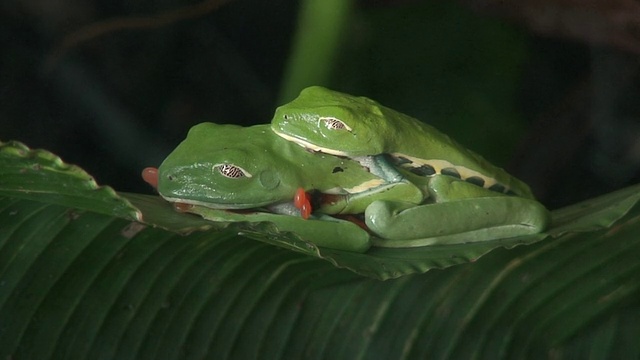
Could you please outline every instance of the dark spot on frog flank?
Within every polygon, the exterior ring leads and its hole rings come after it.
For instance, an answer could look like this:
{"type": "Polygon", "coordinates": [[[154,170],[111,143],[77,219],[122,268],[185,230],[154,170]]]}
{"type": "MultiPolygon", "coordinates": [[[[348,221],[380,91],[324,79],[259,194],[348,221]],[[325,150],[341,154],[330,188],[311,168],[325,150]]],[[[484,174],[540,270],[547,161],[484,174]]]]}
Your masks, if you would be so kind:
{"type": "Polygon", "coordinates": [[[458,171],[454,168],[445,168],[441,170],[441,174],[444,175],[451,176],[456,178],[461,179],[461,176],[458,171]]]}
{"type": "Polygon", "coordinates": [[[411,164],[414,163],[410,160],[404,157],[400,156],[390,156],[394,165],[398,166],[407,164],[411,164]]]}
{"type": "Polygon", "coordinates": [[[505,193],[506,188],[503,185],[499,184],[496,183],[488,188],[489,190],[494,191],[500,193],[505,193]]]}
{"type": "Polygon", "coordinates": [[[436,172],[434,168],[431,166],[426,164],[419,167],[414,167],[410,169],[410,172],[420,176],[430,176],[435,174],[436,172]]]}
{"type": "Polygon", "coordinates": [[[344,172],[344,169],[341,167],[334,167],[334,170],[333,168],[332,173],[344,172]]]}
{"type": "Polygon", "coordinates": [[[478,186],[483,187],[485,183],[485,181],[483,178],[476,176],[472,176],[470,177],[465,179],[465,181],[478,186]]]}

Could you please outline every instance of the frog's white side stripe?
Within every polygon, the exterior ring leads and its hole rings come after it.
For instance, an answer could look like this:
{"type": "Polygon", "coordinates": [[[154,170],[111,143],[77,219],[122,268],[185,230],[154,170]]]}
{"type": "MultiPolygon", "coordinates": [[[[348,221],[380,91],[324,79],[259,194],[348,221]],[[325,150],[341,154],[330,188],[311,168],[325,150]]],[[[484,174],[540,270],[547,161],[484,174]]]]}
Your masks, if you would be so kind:
{"type": "Polygon", "coordinates": [[[373,179],[351,188],[345,188],[345,192],[346,191],[351,194],[363,192],[382,185],[382,184],[387,183],[382,179],[373,179]]]}
{"type": "Polygon", "coordinates": [[[481,186],[488,189],[494,186],[498,186],[504,189],[503,193],[508,193],[511,189],[505,184],[499,183],[496,179],[487,176],[479,172],[463,166],[456,165],[446,160],[432,159],[423,159],[411,156],[401,153],[392,153],[391,156],[396,160],[406,160],[407,162],[400,161],[398,165],[400,167],[409,170],[414,170],[424,166],[431,168],[434,172],[434,174],[443,174],[444,169],[446,174],[446,170],[453,169],[459,174],[462,180],[466,180],[472,178],[478,178],[483,180],[483,185],[481,186]]]}
{"type": "MultiPolygon", "coordinates": [[[[423,159],[406,155],[402,153],[393,153],[388,154],[396,160],[403,159],[409,161],[406,163],[400,163],[396,165],[410,171],[419,168],[423,166],[427,166],[433,169],[435,174],[443,174],[442,170],[449,169],[454,169],[460,176],[461,180],[466,180],[475,178],[483,180],[483,184],[478,186],[492,190],[507,194],[511,192],[510,187],[505,184],[499,183],[496,179],[487,176],[481,173],[463,166],[456,165],[445,160],[433,159],[423,159]],[[495,186],[499,186],[500,190],[491,189],[495,186]]],[[[349,156],[346,152],[320,147],[300,138],[279,132],[273,129],[276,134],[287,140],[295,143],[309,150],[316,151],[332,155],[349,157],[357,161],[357,159],[349,156]]],[[[368,185],[366,183],[352,189],[362,189],[368,185]]],[[[344,189],[350,192],[352,192],[348,189],[344,189]]],[[[418,175],[415,171],[411,171],[418,175]]],[[[380,174],[375,175],[380,176],[380,174]]]]}

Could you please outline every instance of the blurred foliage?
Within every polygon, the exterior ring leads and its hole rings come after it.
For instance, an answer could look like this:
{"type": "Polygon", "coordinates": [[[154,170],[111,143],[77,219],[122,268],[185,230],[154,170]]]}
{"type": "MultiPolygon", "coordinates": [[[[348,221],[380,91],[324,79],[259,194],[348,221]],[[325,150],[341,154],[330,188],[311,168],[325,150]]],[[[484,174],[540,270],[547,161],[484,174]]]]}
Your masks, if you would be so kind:
{"type": "MultiPolygon", "coordinates": [[[[602,177],[603,172],[588,166],[593,162],[584,156],[601,152],[589,142],[589,132],[557,132],[557,128],[542,121],[554,115],[560,124],[567,115],[554,113],[587,78],[591,59],[586,46],[535,38],[513,24],[486,16],[463,5],[446,1],[356,1],[350,7],[334,8],[329,1],[203,1],[220,7],[172,23],[161,20],[202,4],[196,1],[178,0],[130,2],[97,0],[90,2],[63,0],[55,5],[36,0],[1,4],[0,27],[2,46],[0,88],[0,136],[4,140],[14,139],[54,151],[70,162],[85,166],[100,182],[113,184],[119,191],[151,191],[137,176],[144,166],[157,166],[193,124],[204,121],[247,124],[268,122],[280,101],[312,82],[372,98],[435,125],[473,149],[531,183],[544,202],[554,207],[590,197],[634,182],[637,163],[608,164],[604,166],[624,166],[626,173],[614,181],[602,177]],[[140,25],[102,33],[59,51],[70,37],[87,34],[98,25],[119,20],[140,25]],[[573,147],[564,150],[550,140],[560,137],[573,147]],[[585,188],[575,187],[573,173],[584,179],[585,188]],[[305,12],[312,5],[320,9],[305,12]]],[[[576,113],[572,118],[573,128],[589,128],[585,113],[576,113]]],[[[573,108],[586,109],[588,98],[573,108]]]]}

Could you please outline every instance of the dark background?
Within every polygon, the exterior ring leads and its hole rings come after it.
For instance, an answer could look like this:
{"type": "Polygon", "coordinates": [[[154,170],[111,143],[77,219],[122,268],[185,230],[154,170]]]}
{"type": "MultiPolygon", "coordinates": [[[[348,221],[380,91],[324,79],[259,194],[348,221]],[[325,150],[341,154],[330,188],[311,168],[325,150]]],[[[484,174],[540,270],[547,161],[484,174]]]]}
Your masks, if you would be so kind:
{"type": "MultiPolygon", "coordinates": [[[[340,37],[337,54],[330,63],[331,73],[320,83],[338,90],[367,96],[431,124],[529,183],[542,202],[553,209],[637,182],[640,159],[638,68],[637,20],[634,3],[623,1],[591,1],[589,6],[578,7],[570,1],[522,2],[515,6],[483,1],[363,1],[355,1],[340,37]]],[[[152,193],[139,174],[144,166],[157,166],[194,124],[204,121],[250,125],[269,122],[275,108],[288,99],[283,89],[293,41],[301,25],[298,16],[302,2],[281,0],[237,0],[181,18],[175,14],[198,5],[198,1],[28,0],[3,2],[0,9],[0,140],[19,140],[31,147],[48,149],[93,174],[98,182],[122,191],[152,193]],[[98,24],[116,19],[123,21],[107,31],[98,24]]],[[[315,28],[339,26],[325,20],[315,28]]],[[[312,85],[294,81],[293,87],[312,85]]]]}

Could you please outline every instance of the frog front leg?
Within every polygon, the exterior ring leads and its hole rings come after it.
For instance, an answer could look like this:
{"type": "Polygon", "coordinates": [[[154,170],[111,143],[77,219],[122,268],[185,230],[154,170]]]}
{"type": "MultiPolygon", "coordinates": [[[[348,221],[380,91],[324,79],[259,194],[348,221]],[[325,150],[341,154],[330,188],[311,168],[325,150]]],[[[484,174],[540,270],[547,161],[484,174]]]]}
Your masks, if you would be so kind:
{"type": "Polygon", "coordinates": [[[546,208],[536,201],[513,196],[508,196],[490,191],[460,180],[452,180],[445,177],[434,177],[429,189],[432,196],[432,203],[417,206],[397,201],[375,201],[365,210],[365,221],[370,230],[382,239],[374,242],[375,246],[388,247],[412,247],[439,244],[452,244],[492,240],[540,233],[546,229],[550,220],[549,213],[546,208]]]}

